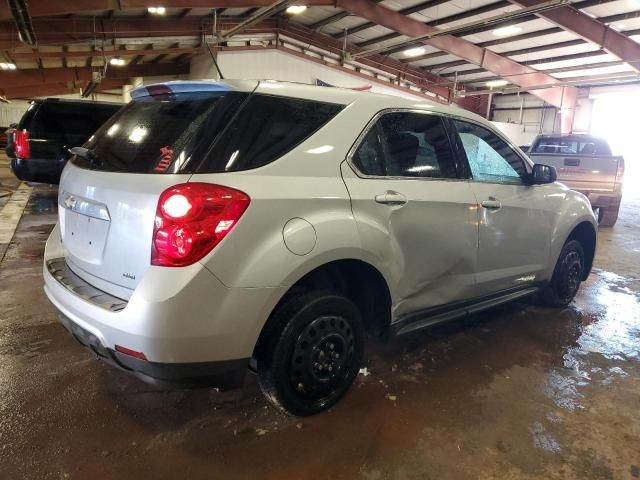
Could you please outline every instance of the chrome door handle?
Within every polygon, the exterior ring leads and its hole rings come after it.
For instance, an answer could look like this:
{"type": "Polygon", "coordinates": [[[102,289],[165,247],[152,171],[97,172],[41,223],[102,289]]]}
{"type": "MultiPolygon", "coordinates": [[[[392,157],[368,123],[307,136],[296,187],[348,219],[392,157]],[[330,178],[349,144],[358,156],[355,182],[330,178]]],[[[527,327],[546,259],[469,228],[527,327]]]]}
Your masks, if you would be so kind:
{"type": "Polygon", "coordinates": [[[392,191],[388,191],[383,194],[376,195],[375,200],[377,203],[389,205],[402,205],[407,203],[407,200],[405,196],[398,192],[392,191]]]}
{"type": "Polygon", "coordinates": [[[501,207],[501,202],[495,199],[489,199],[481,202],[481,206],[487,209],[496,210],[500,209],[501,207]]]}

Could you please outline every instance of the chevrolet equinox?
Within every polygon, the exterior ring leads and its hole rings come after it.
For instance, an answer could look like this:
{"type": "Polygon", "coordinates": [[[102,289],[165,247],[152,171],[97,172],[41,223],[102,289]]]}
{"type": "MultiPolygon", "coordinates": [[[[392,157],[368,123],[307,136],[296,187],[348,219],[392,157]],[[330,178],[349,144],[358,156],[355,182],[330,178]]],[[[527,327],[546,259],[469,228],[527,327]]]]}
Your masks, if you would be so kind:
{"type": "Polygon", "coordinates": [[[551,307],[566,307],[590,272],[596,245],[596,221],[587,197],[555,182],[554,168],[533,163],[485,119],[458,108],[376,94],[271,81],[176,81],[140,87],[132,93],[132,101],[102,126],[74,155],[63,171],[59,191],[59,221],[47,242],[43,269],[46,294],[59,312],[60,321],[78,340],[108,362],[150,381],[176,385],[238,387],[250,365],[256,370],[262,391],[272,404],[287,414],[310,415],[332,406],[349,389],[362,365],[365,333],[405,334],[528,295],[551,307]]]}

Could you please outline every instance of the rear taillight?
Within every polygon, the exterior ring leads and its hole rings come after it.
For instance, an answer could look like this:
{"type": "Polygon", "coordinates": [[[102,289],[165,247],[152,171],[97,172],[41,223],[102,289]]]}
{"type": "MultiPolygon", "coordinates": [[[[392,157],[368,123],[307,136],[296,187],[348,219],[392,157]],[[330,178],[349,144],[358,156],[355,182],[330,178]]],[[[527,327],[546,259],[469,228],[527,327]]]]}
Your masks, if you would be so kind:
{"type": "Polygon", "coordinates": [[[618,167],[617,167],[615,183],[621,183],[623,182],[624,170],[625,166],[624,162],[624,158],[621,157],[618,162],[618,167]]]}
{"type": "Polygon", "coordinates": [[[186,183],[173,186],[163,192],[159,199],[155,220],[151,259],[151,264],[158,266],[183,266],[192,264],[205,256],[225,237],[238,221],[249,205],[250,199],[245,193],[228,187],[204,183],[186,183]]]}
{"type": "Polygon", "coordinates": [[[26,159],[30,158],[29,136],[29,132],[26,130],[16,130],[14,134],[14,149],[17,158],[26,159]]]}

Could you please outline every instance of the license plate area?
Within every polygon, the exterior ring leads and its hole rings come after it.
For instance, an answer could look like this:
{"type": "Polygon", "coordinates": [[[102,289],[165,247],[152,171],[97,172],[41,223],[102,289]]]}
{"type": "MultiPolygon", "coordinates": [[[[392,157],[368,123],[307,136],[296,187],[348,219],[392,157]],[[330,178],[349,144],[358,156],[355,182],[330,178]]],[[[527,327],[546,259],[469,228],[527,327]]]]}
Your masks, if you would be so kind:
{"type": "Polygon", "coordinates": [[[109,229],[110,222],[81,214],[70,210],[65,210],[65,219],[64,246],[75,258],[83,262],[94,264],[99,264],[102,260],[109,229]]]}

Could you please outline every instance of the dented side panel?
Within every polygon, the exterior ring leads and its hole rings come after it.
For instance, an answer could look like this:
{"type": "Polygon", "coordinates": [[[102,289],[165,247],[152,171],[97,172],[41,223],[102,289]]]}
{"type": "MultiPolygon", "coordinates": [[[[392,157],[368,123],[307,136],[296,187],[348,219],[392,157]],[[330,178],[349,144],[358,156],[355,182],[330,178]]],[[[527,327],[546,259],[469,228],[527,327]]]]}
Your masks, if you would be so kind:
{"type": "Polygon", "coordinates": [[[467,181],[459,180],[367,178],[359,178],[345,161],[342,165],[342,174],[351,198],[354,217],[356,221],[363,251],[369,258],[363,259],[379,268],[388,280],[392,297],[392,319],[395,320],[409,313],[470,298],[475,296],[475,275],[477,256],[477,206],[475,197],[467,181]],[[400,192],[408,201],[402,205],[381,204],[374,201],[375,197],[388,191],[400,192]]]}

